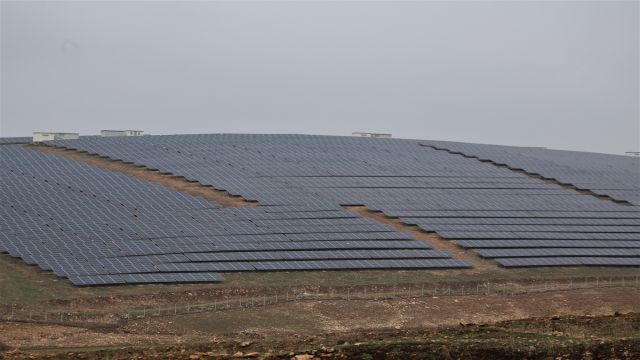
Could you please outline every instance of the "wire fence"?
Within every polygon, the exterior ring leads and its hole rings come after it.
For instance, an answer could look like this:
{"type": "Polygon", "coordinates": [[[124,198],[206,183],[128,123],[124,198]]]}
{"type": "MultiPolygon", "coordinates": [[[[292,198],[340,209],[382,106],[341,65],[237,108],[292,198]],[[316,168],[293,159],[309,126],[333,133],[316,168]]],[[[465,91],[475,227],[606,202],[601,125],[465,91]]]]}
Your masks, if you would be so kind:
{"type": "Polygon", "coordinates": [[[262,294],[231,297],[196,299],[186,303],[175,303],[143,304],[132,307],[108,307],[103,309],[79,310],[70,307],[66,309],[38,310],[30,309],[28,305],[16,304],[6,305],[0,308],[0,321],[26,322],[100,328],[116,327],[132,320],[182,315],[207,312],[215,312],[250,309],[292,302],[309,301],[359,301],[413,299],[452,296],[484,296],[507,297],[521,294],[582,289],[617,288],[624,288],[634,291],[640,290],[640,276],[587,277],[546,280],[530,280],[466,282],[426,283],[387,285],[367,285],[347,287],[338,287],[307,289],[299,289],[291,288],[268,291],[262,294]]]}

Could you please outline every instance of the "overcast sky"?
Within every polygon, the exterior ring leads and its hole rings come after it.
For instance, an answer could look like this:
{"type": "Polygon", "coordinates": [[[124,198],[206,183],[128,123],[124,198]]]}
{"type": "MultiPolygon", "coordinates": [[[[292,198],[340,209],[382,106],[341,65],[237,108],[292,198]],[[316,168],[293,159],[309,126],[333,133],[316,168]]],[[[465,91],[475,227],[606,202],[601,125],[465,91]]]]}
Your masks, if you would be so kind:
{"type": "Polygon", "coordinates": [[[238,132],[348,135],[353,131],[391,132],[396,137],[534,146],[616,153],[639,149],[639,7],[637,1],[566,2],[518,1],[484,2],[132,2],[13,2],[1,1],[1,136],[27,135],[36,130],[71,131],[94,135],[101,129],[135,128],[154,134],[238,132]]]}

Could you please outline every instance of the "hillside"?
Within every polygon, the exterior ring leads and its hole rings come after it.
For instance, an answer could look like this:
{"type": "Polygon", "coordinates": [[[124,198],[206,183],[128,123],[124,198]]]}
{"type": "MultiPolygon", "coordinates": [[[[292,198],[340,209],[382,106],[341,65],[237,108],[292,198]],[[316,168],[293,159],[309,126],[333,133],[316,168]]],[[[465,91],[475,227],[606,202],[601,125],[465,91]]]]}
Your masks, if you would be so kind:
{"type": "Polygon", "coordinates": [[[633,358],[638,352],[640,217],[637,198],[638,158],[540,149],[411,140],[293,135],[244,135],[214,134],[109,138],[94,137],[32,145],[23,139],[0,140],[0,213],[0,285],[0,350],[5,358],[165,358],[188,359],[253,357],[273,359],[416,358],[466,357],[481,358],[610,357],[633,358]]]}

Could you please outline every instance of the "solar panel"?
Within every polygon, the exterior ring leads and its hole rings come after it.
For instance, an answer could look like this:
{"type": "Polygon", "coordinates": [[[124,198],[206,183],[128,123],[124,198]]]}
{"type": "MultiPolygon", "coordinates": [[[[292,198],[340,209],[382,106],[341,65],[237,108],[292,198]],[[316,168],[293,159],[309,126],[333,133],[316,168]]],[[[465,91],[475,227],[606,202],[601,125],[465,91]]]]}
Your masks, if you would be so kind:
{"type": "Polygon", "coordinates": [[[48,145],[76,149],[171,174],[259,202],[259,207],[231,208],[143,180],[88,165],[72,159],[11,144],[0,146],[0,250],[86,286],[124,283],[214,281],[217,271],[322,270],[380,268],[464,268],[470,265],[388,225],[375,222],[343,209],[344,205],[363,205],[451,240],[505,266],[544,266],[613,264],[620,258],[620,266],[632,266],[640,245],[640,209],[634,199],[638,190],[638,160],[587,153],[410,140],[294,135],[206,134],[109,138],[92,137],[52,142],[48,145]],[[497,165],[503,163],[632,203],[627,205],[589,195],[497,165]],[[469,156],[481,156],[485,162],[469,156]]]}

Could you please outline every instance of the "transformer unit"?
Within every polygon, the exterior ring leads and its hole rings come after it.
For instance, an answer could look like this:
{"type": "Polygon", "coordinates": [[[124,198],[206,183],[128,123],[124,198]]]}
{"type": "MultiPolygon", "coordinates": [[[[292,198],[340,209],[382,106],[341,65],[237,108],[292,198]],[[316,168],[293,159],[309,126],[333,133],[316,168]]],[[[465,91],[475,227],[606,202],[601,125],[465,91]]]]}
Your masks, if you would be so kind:
{"type": "Polygon", "coordinates": [[[392,138],[392,134],[380,133],[359,132],[358,132],[352,132],[352,136],[357,137],[361,137],[380,138],[392,138]]]}
{"type": "Polygon", "coordinates": [[[41,142],[58,140],[62,140],[79,139],[79,133],[67,133],[45,132],[33,132],[33,142],[41,142]]]}

